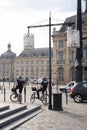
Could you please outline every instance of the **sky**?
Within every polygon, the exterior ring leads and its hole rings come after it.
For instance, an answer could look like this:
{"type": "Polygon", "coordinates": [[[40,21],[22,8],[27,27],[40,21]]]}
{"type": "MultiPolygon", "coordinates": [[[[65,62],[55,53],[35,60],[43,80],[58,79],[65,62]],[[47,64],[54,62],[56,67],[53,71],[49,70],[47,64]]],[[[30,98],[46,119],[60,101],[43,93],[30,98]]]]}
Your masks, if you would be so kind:
{"type": "MultiPolygon", "coordinates": [[[[14,52],[18,55],[22,52],[24,47],[24,43],[23,38],[24,34],[28,32],[27,26],[36,25],[40,25],[49,24],[49,14],[51,11],[51,22],[52,24],[59,23],[63,23],[65,19],[66,18],[70,16],[75,15],[77,10],[77,0],[0,0],[0,55],[5,52],[7,51],[7,47],[8,43],[10,43],[12,52],[14,52]]],[[[32,28],[30,29],[30,33],[34,34],[34,44],[35,48],[38,48],[49,47],[49,31],[48,27],[43,27],[45,28],[32,28]]],[[[84,11],[84,0],[82,0],[82,11],[84,11]]],[[[60,27],[58,26],[57,25],[56,30],[59,30],[60,27]]],[[[52,32],[54,27],[51,28],[52,32]]]]}

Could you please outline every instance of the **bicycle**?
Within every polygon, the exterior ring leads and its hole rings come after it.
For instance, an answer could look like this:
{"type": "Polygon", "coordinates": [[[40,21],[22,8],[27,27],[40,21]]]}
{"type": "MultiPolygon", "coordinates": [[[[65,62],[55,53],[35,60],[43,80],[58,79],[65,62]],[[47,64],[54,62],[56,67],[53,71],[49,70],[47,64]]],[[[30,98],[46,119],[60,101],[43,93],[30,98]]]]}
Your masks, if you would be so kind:
{"type": "Polygon", "coordinates": [[[10,100],[13,102],[17,102],[22,103],[22,98],[21,94],[16,94],[14,90],[12,89],[11,88],[12,94],[10,96],[10,100]]]}
{"type": "MultiPolygon", "coordinates": [[[[40,96],[38,100],[40,100],[44,105],[48,105],[49,103],[49,94],[48,96],[47,91],[45,91],[45,92],[41,94],[40,92],[40,96]]],[[[35,89],[30,98],[30,103],[34,103],[35,101],[36,98],[37,100],[37,90],[35,89]]]]}

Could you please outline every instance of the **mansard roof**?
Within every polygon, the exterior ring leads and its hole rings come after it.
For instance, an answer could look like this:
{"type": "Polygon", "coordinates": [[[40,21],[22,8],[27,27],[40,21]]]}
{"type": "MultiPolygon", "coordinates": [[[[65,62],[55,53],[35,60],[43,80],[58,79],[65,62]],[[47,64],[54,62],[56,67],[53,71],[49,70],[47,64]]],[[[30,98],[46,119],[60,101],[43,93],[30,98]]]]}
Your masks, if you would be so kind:
{"type": "MultiPolygon", "coordinates": [[[[73,28],[76,29],[76,23],[77,15],[73,15],[73,16],[66,18],[64,23],[67,23],[74,22],[73,28]]],[[[83,25],[85,23],[87,23],[87,13],[85,12],[83,13],[82,14],[82,21],[83,25]]],[[[63,24],[59,31],[60,32],[65,32],[67,28],[67,27],[68,26],[63,24]]]]}
{"type": "MultiPolygon", "coordinates": [[[[27,50],[23,50],[18,57],[34,57],[45,56],[49,56],[49,48],[33,48],[35,49],[27,50]]],[[[53,49],[52,47],[51,56],[53,56],[53,49]]]]}

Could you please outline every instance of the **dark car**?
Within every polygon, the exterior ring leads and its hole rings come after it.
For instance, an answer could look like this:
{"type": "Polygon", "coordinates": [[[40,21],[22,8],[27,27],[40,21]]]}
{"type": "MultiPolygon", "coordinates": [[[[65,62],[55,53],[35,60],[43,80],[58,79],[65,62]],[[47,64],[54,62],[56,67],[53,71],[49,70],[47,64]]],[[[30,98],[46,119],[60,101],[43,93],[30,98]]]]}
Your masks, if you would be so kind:
{"type": "Polygon", "coordinates": [[[79,103],[83,101],[83,100],[87,100],[87,82],[81,82],[77,83],[71,88],[70,93],[70,97],[73,98],[76,103],[79,103]]]}

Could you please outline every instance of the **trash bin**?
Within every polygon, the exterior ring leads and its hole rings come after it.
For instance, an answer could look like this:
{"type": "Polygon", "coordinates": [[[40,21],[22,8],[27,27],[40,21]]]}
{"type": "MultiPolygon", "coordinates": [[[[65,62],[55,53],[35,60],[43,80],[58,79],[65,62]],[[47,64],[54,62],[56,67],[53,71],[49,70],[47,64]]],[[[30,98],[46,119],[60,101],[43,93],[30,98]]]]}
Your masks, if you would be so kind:
{"type": "Polygon", "coordinates": [[[56,110],[61,110],[59,111],[63,110],[62,107],[62,93],[54,93],[53,96],[53,109],[56,110]]]}

